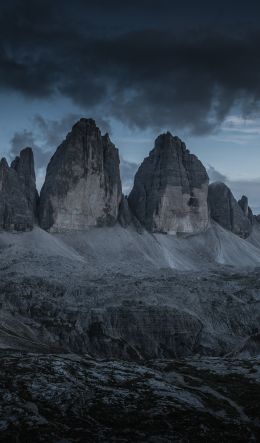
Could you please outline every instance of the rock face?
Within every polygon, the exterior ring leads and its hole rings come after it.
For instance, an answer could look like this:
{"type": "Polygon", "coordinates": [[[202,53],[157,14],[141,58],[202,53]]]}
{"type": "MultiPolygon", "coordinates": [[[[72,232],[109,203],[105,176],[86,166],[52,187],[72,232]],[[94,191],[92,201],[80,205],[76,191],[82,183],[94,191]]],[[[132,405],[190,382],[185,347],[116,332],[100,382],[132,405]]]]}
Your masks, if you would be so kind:
{"type": "Polygon", "coordinates": [[[126,228],[130,226],[133,226],[137,231],[137,232],[141,233],[143,232],[143,228],[140,222],[139,221],[132,212],[129,206],[127,197],[123,195],[119,208],[118,220],[122,227],[126,228]]]}
{"type": "Polygon", "coordinates": [[[93,119],[81,119],[72,129],[51,159],[47,169],[46,178],[40,196],[40,209],[39,214],[41,227],[48,230],[81,229],[91,226],[111,225],[116,222],[122,194],[119,167],[119,158],[118,151],[111,142],[107,134],[102,136],[93,119]]]}
{"type": "Polygon", "coordinates": [[[21,151],[20,156],[15,159],[10,167],[5,159],[2,159],[0,163],[0,229],[11,230],[27,230],[32,229],[36,217],[37,201],[38,196],[35,183],[35,178],[33,154],[31,148],[26,148],[25,150],[21,151]]]}
{"type": "Polygon", "coordinates": [[[154,148],[143,162],[136,173],[133,190],[131,192],[128,199],[129,205],[136,216],[143,225],[149,230],[153,232],[173,233],[197,233],[205,230],[208,224],[208,208],[207,204],[208,178],[207,172],[202,164],[195,155],[190,154],[185,145],[179,138],[172,135],[168,132],[161,135],[156,139],[154,148]]]}
{"type": "Polygon", "coordinates": [[[20,156],[17,156],[13,162],[12,161],[11,167],[17,172],[22,188],[23,192],[26,197],[28,204],[29,208],[33,213],[35,218],[37,218],[37,214],[38,194],[36,187],[36,182],[33,152],[31,148],[27,147],[20,152],[20,156]]]}
{"type": "Polygon", "coordinates": [[[248,204],[248,199],[247,197],[243,195],[239,201],[238,199],[238,203],[241,208],[246,216],[249,220],[252,225],[254,222],[254,216],[252,211],[248,204]]]}
{"type": "Polygon", "coordinates": [[[230,189],[222,182],[215,182],[209,185],[208,200],[211,217],[224,228],[244,238],[248,237],[252,229],[252,225],[250,220],[248,217],[249,210],[248,209],[248,203],[246,198],[241,199],[239,204],[235,199],[230,189]]]}

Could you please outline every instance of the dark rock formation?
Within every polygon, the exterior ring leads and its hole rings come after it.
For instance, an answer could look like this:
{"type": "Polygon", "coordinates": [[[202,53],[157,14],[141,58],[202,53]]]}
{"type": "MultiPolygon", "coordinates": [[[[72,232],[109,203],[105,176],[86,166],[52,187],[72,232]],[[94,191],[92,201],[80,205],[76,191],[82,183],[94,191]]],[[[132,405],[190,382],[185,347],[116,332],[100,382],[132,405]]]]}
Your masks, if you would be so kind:
{"type": "Polygon", "coordinates": [[[246,216],[249,220],[252,225],[254,222],[254,216],[252,211],[248,204],[248,199],[247,197],[243,195],[239,201],[238,199],[238,203],[241,208],[246,216]]]}
{"type": "MultiPolygon", "coordinates": [[[[25,230],[32,229],[34,221],[34,216],[32,208],[30,205],[25,191],[24,182],[20,177],[14,167],[9,167],[7,161],[3,158],[0,162],[0,229],[11,230],[25,230]]],[[[28,168],[24,162],[24,169],[28,168]]],[[[16,164],[20,163],[17,157],[16,164]]],[[[27,190],[29,193],[29,188],[27,190]]]]}
{"type": "Polygon", "coordinates": [[[126,228],[127,227],[132,223],[132,219],[133,217],[132,212],[129,207],[127,198],[124,196],[123,196],[120,204],[119,211],[118,219],[122,227],[126,228]]]}
{"type": "Polygon", "coordinates": [[[244,198],[239,204],[234,197],[230,189],[222,182],[215,182],[209,185],[208,200],[211,217],[224,228],[244,238],[248,237],[252,229],[252,225],[248,217],[248,204],[247,199],[244,198]]]}
{"type": "Polygon", "coordinates": [[[93,119],[81,119],[72,129],[51,159],[47,168],[46,178],[40,195],[40,224],[42,228],[55,230],[66,229],[83,229],[89,226],[113,225],[116,221],[118,216],[118,210],[122,194],[119,167],[119,158],[118,151],[111,142],[107,134],[102,136],[93,119]]]}
{"type": "Polygon", "coordinates": [[[127,227],[132,225],[139,233],[143,232],[143,228],[139,221],[135,216],[131,210],[129,206],[127,197],[123,195],[119,208],[118,220],[122,227],[127,228],[127,227]]]}
{"type": "Polygon", "coordinates": [[[33,213],[36,220],[37,217],[37,213],[38,193],[36,187],[36,181],[34,163],[34,159],[33,152],[31,148],[27,147],[20,152],[20,156],[17,156],[13,162],[12,161],[11,167],[17,172],[22,188],[23,192],[26,197],[28,204],[29,208],[33,213]]]}
{"type": "Polygon", "coordinates": [[[143,225],[149,230],[155,232],[174,233],[178,232],[191,233],[196,233],[202,231],[207,227],[208,221],[207,193],[208,187],[208,177],[205,168],[195,155],[190,154],[185,145],[178,137],[173,137],[169,132],[161,135],[156,139],[154,148],[143,162],[136,173],[133,190],[131,192],[128,199],[129,205],[136,216],[143,225]]]}
{"type": "Polygon", "coordinates": [[[52,353],[31,353],[1,351],[0,379],[1,443],[25,442],[42,443],[75,442],[112,443],[155,442],[161,443],[180,442],[222,443],[233,442],[259,442],[259,416],[260,388],[259,365],[257,359],[207,358],[183,359],[179,362],[175,359],[139,361],[95,360],[87,355],[61,354],[58,349],[52,353]]]}

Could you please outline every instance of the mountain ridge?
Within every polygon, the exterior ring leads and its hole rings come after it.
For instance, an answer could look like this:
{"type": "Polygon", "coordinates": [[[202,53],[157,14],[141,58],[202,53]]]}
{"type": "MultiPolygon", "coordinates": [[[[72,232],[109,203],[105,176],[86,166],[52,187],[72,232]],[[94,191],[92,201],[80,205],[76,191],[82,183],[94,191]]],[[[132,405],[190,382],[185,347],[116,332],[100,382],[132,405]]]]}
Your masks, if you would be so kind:
{"type": "MultiPolygon", "coordinates": [[[[76,123],[53,155],[47,167],[45,180],[39,198],[36,190],[33,152],[31,148],[23,149],[10,166],[2,159],[1,163],[0,214],[0,229],[22,230],[31,229],[38,223],[44,229],[53,231],[86,229],[90,226],[114,225],[118,220],[126,229],[130,224],[140,231],[146,229],[151,232],[159,232],[171,234],[196,234],[207,230],[211,218],[227,229],[244,238],[248,237],[252,231],[252,226],[258,223],[257,217],[253,215],[246,196],[242,196],[241,200],[237,202],[226,184],[220,184],[220,191],[216,193],[216,184],[209,184],[206,169],[197,157],[190,152],[180,138],[168,132],[160,135],[156,138],[154,147],[138,169],[132,190],[127,198],[123,196],[120,176],[118,151],[111,141],[108,134],[102,135],[94,120],[83,118],[76,123]],[[16,223],[4,222],[4,213],[12,214],[11,218],[15,216],[16,210],[27,215],[27,222],[16,223]],[[4,187],[4,170],[8,171],[12,185],[4,187]],[[27,201],[22,209],[18,206],[23,200],[27,201]]],[[[23,214],[18,215],[18,221],[23,218],[23,214]]]]}

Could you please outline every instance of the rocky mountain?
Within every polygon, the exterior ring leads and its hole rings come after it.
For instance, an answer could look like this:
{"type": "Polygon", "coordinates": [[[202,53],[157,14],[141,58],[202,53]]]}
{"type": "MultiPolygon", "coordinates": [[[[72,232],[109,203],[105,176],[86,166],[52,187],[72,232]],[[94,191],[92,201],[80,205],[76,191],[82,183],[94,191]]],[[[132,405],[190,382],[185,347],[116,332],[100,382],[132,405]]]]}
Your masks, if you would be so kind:
{"type": "Polygon", "coordinates": [[[252,211],[250,207],[249,208],[248,200],[247,196],[243,195],[239,201],[238,199],[238,203],[241,208],[243,211],[245,215],[249,220],[252,225],[254,222],[254,216],[252,211]]]}
{"type": "Polygon", "coordinates": [[[154,148],[140,166],[136,174],[133,188],[128,199],[129,205],[138,220],[150,231],[154,232],[175,233],[179,232],[186,233],[197,233],[205,230],[208,224],[208,208],[207,204],[208,178],[205,168],[195,155],[191,154],[184,144],[178,137],[174,137],[170,132],[161,135],[156,139],[154,148]]]}
{"type": "Polygon", "coordinates": [[[221,182],[214,182],[209,185],[208,196],[208,201],[211,218],[223,227],[228,230],[243,238],[248,237],[252,230],[252,214],[251,210],[248,206],[248,200],[244,195],[241,200],[237,202],[228,186],[221,182]]]}
{"type": "Polygon", "coordinates": [[[260,427],[259,416],[260,289],[260,224],[251,222],[251,213],[245,196],[237,203],[229,189],[222,184],[209,185],[209,204],[213,219],[209,219],[207,202],[208,178],[204,167],[179,139],[168,133],[158,137],[153,150],[137,172],[133,191],[128,199],[121,195],[118,152],[107,136],[102,136],[94,121],[83,119],[77,123],[51,159],[41,194],[40,215],[41,227],[32,228],[37,204],[32,152],[26,148],[10,167],[3,158],[0,163],[0,227],[0,285],[0,440],[4,442],[79,443],[84,441],[99,442],[168,442],[201,441],[210,442],[257,441],[260,427]],[[169,232],[189,232],[197,235],[163,235],[169,232]],[[12,229],[29,231],[17,234],[12,229]]]}
{"type": "Polygon", "coordinates": [[[36,182],[34,161],[34,157],[33,152],[31,148],[27,147],[21,151],[19,156],[16,156],[15,160],[11,163],[11,167],[16,171],[20,181],[22,188],[23,193],[26,197],[30,211],[32,211],[34,215],[35,219],[37,219],[37,212],[38,198],[39,198],[37,189],[36,188],[36,182]]]}
{"type": "Polygon", "coordinates": [[[82,118],[73,127],[71,131],[52,157],[47,168],[45,181],[39,198],[36,188],[33,152],[31,148],[24,148],[9,167],[3,158],[1,164],[0,219],[1,229],[9,229],[20,230],[31,229],[38,220],[42,229],[55,231],[87,229],[91,226],[112,226],[118,221],[125,228],[131,225],[140,233],[145,229],[152,232],[170,233],[188,233],[197,234],[207,229],[211,218],[226,229],[244,238],[252,232],[252,226],[257,220],[248,204],[248,200],[245,195],[237,202],[228,187],[222,183],[210,184],[208,193],[208,178],[205,168],[195,155],[191,154],[182,141],[168,132],[159,136],[155,141],[155,147],[141,165],[136,174],[133,188],[128,198],[122,196],[118,151],[109,138],[108,134],[102,135],[94,120],[82,118]]]}
{"type": "Polygon", "coordinates": [[[84,229],[90,226],[112,225],[117,221],[119,205],[122,197],[119,167],[119,158],[118,151],[110,140],[107,134],[103,136],[93,120],[83,118],[74,125],[71,131],[52,157],[47,167],[46,178],[40,196],[40,204],[39,217],[41,227],[48,230],[77,229],[84,229]]]}
{"type": "Polygon", "coordinates": [[[37,206],[38,194],[36,189],[33,153],[29,147],[20,152],[20,156],[17,156],[10,167],[5,159],[2,159],[0,163],[0,229],[13,230],[23,230],[32,229],[37,215],[37,206]]]}

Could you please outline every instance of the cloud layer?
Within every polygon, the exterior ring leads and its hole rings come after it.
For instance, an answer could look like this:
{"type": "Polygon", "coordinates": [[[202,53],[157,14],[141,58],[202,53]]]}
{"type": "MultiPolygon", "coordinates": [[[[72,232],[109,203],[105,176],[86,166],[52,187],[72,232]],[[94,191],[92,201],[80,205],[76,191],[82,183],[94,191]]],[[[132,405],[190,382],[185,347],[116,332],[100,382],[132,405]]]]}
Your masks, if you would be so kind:
{"type": "Polygon", "coordinates": [[[242,113],[246,115],[259,110],[260,89],[260,30],[255,18],[260,9],[256,2],[252,2],[251,10],[247,4],[247,18],[241,2],[236,2],[236,12],[221,2],[213,8],[214,14],[210,13],[206,2],[195,3],[188,0],[185,5],[177,7],[175,3],[166,0],[123,3],[117,1],[105,2],[100,0],[96,2],[76,0],[72,3],[68,1],[54,1],[11,0],[0,5],[0,87],[2,91],[13,90],[30,97],[45,98],[59,94],[68,97],[84,109],[99,109],[102,114],[117,118],[130,126],[159,128],[173,125],[178,128],[188,127],[193,133],[203,134],[213,130],[220,124],[234,106],[240,106],[242,113]]]}

